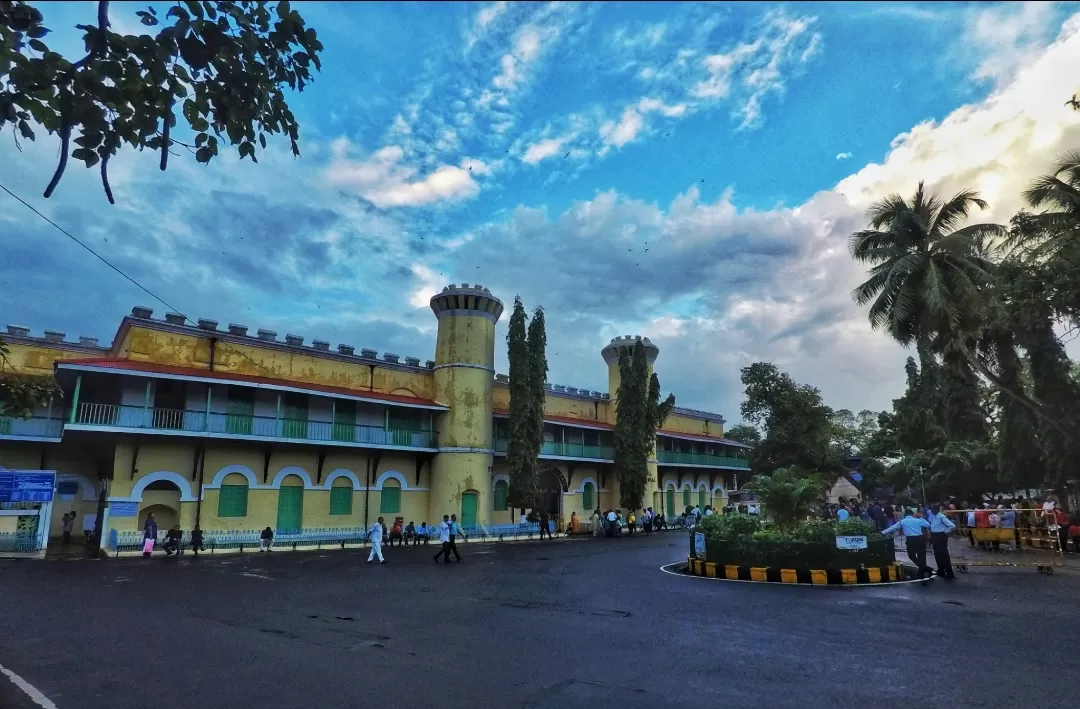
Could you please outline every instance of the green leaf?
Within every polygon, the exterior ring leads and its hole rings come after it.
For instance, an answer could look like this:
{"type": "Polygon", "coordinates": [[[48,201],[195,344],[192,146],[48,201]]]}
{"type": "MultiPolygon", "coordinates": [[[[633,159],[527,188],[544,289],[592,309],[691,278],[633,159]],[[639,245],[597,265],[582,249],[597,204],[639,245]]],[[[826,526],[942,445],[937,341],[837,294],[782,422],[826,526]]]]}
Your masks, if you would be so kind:
{"type": "Polygon", "coordinates": [[[201,131],[205,131],[209,128],[209,124],[207,120],[201,117],[198,117],[190,123],[192,130],[199,131],[201,136],[205,141],[205,134],[201,131]]]}
{"type": "Polygon", "coordinates": [[[25,120],[21,120],[18,124],[19,131],[23,138],[31,140],[35,140],[35,135],[32,130],[28,124],[25,120]]]}
{"type": "Polygon", "coordinates": [[[50,31],[49,29],[40,25],[32,27],[27,31],[27,36],[32,39],[39,39],[47,35],[50,31]]]}
{"type": "Polygon", "coordinates": [[[86,148],[79,148],[71,151],[71,157],[77,160],[84,161],[89,159],[89,156],[93,154],[92,151],[86,148]]]}
{"type": "Polygon", "coordinates": [[[38,40],[40,39],[29,39],[28,46],[35,51],[43,53],[49,50],[46,44],[38,40]]]}
{"type": "Polygon", "coordinates": [[[212,156],[210,149],[205,147],[201,147],[196,152],[196,158],[197,162],[202,163],[208,163],[212,156]]]}
{"type": "Polygon", "coordinates": [[[286,0],[281,0],[278,4],[277,9],[277,13],[280,19],[284,20],[289,17],[290,11],[290,3],[286,0]]]}
{"type": "Polygon", "coordinates": [[[266,140],[265,135],[260,133],[259,135],[259,139],[261,147],[264,149],[266,148],[266,140]]]}
{"type": "Polygon", "coordinates": [[[192,15],[199,19],[203,19],[203,8],[201,4],[195,0],[185,0],[185,4],[188,8],[192,15]]]}

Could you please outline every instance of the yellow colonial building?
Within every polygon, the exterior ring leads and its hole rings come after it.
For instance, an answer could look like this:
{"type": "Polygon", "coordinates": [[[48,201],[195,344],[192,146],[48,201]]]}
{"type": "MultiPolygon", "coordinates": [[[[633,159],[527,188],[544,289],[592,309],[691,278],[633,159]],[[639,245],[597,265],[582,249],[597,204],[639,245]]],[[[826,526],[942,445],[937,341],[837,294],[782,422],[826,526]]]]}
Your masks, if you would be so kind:
{"type": "MultiPolygon", "coordinates": [[[[507,508],[508,472],[505,460],[509,395],[507,376],[495,373],[495,327],[505,307],[486,287],[465,284],[448,286],[430,300],[439,325],[434,359],[428,361],[318,340],[260,329],[252,335],[247,326],[202,319],[195,325],[176,312],[157,319],[150,308],[134,307],[107,347],[86,336],[73,343],[54,330],[35,337],[27,327],[9,325],[3,337],[10,350],[9,365],[22,373],[54,373],[65,395],[30,419],[0,418],[0,467],[57,471],[57,490],[50,524],[52,536],[60,536],[63,512],[77,512],[76,533],[93,528],[103,496],[102,546],[137,537],[150,511],[163,530],[178,522],[187,531],[197,524],[210,536],[241,538],[269,525],[281,536],[310,537],[363,530],[379,516],[432,524],[455,512],[464,526],[489,530],[517,524],[521,511],[507,508]]],[[[618,483],[612,469],[618,351],[642,338],[652,364],[660,349],[646,338],[621,337],[599,349],[608,370],[608,392],[546,384],[545,442],[541,454],[544,505],[565,520],[575,511],[584,521],[595,507],[618,508],[618,483]]],[[[720,505],[749,471],[744,445],[723,438],[723,417],[714,413],[676,408],[658,433],[648,498],[653,508],[677,515],[687,504],[720,505]]]]}

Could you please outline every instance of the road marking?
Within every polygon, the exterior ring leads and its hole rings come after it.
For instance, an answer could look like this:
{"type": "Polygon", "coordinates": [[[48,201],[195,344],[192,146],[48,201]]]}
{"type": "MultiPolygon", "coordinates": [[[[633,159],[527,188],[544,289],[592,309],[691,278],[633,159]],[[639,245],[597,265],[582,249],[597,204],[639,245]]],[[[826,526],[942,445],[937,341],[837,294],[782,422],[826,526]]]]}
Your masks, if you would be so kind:
{"type": "Polygon", "coordinates": [[[240,574],[243,576],[264,579],[269,580],[273,580],[272,577],[267,576],[248,572],[244,572],[240,574]]]}
{"type": "Polygon", "coordinates": [[[26,694],[31,700],[44,709],[57,709],[56,705],[47,697],[42,693],[15,673],[0,664],[0,673],[6,676],[12,683],[26,694]]]}

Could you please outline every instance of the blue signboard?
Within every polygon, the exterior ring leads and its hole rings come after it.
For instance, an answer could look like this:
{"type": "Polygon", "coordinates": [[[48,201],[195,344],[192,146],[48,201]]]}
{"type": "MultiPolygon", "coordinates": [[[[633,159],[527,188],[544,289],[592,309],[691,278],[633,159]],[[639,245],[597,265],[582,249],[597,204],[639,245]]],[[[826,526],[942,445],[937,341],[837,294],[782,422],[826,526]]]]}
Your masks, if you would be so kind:
{"type": "Polygon", "coordinates": [[[853,472],[849,475],[853,480],[857,482],[861,482],[863,479],[861,473],[857,472],[853,472]]]}
{"type": "Polygon", "coordinates": [[[52,500],[55,482],[55,471],[36,471],[2,470],[0,474],[0,502],[48,502],[52,500]]]}
{"type": "Polygon", "coordinates": [[[110,515],[114,517],[134,517],[138,515],[139,502],[111,502],[109,508],[110,515]]]}

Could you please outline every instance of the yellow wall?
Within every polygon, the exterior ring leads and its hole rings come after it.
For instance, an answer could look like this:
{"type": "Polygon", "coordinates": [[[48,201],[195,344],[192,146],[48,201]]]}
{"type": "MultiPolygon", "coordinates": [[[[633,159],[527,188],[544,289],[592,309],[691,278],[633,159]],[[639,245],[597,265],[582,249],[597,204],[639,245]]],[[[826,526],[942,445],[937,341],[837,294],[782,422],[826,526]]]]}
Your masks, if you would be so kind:
{"type": "MultiPolygon", "coordinates": [[[[430,399],[434,396],[433,373],[396,370],[378,365],[373,361],[348,362],[323,356],[312,350],[281,350],[220,340],[215,349],[215,371],[254,376],[276,378],[292,382],[398,394],[430,399]]],[[[145,327],[131,326],[120,346],[120,354],[135,360],[185,367],[209,369],[210,339],[193,334],[166,332],[145,327]]]]}
{"type": "Polygon", "coordinates": [[[717,437],[723,437],[723,425],[717,421],[710,421],[682,416],[670,415],[660,430],[693,435],[701,435],[717,437]]]}
{"type": "Polygon", "coordinates": [[[53,374],[53,363],[60,360],[81,359],[105,355],[52,347],[46,342],[30,344],[7,342],[10,353],[8,358],[11,365],[19,372],[31,374],[53,374]]]}

